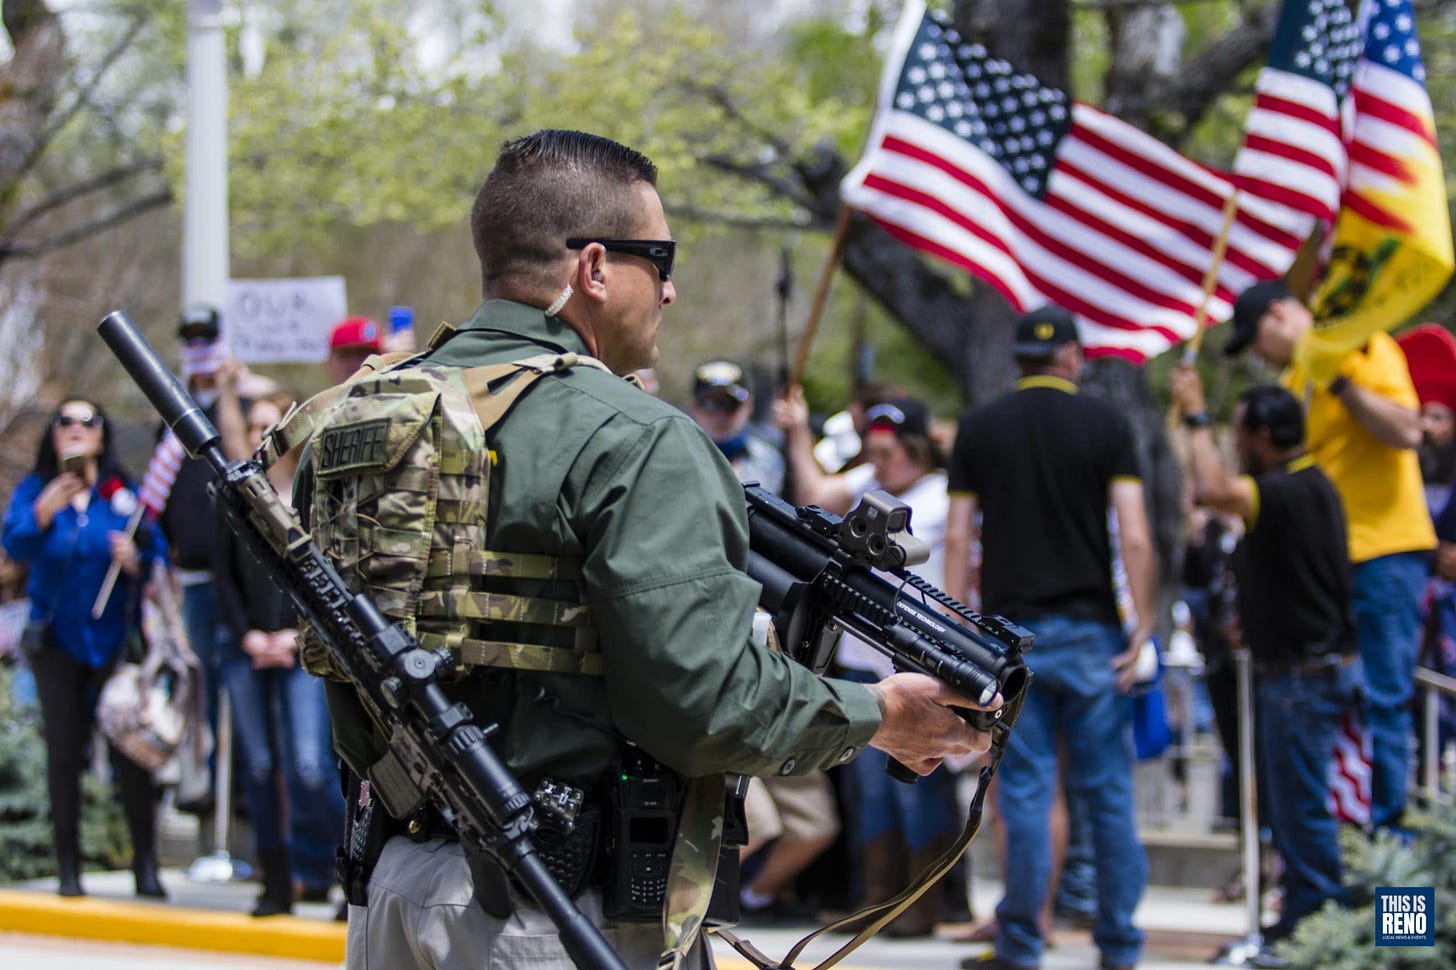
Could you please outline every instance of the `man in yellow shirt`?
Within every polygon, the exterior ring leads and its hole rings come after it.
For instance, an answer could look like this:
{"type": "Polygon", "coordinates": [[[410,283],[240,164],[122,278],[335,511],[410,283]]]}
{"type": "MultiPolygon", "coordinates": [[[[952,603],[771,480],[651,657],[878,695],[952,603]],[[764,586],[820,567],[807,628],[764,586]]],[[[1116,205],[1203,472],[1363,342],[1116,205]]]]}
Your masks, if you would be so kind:
{"type": "Polygon", "coordinates": [[[1388,334],[1378,331],[1364,346],[1348,353],[1339,363],[1337,376],[1327,383],[1316,382],[1294,352],[1300,340],[1316,326],[1312,312],[1279,281],[1265,281],[1246,289],[1234,303],[1234,332],[1224,351],[1232,356],[1247,347],[1267,362],[1284,368],[1280,382],[1306,404],[1308,450],[1335,485],[1345,506],[1354,583],[1354,608],[1366,688],[1366,715],[1373,741],[1372,827],[1398,826],[1405,805],[1412,724],[1408,709],[1420,632],[1419,603],[1427,569],[1425,553],[1437,544],[1425,499],[1416,448],[1422,443],[1419,404],[1402,351],[1388,334]]]}

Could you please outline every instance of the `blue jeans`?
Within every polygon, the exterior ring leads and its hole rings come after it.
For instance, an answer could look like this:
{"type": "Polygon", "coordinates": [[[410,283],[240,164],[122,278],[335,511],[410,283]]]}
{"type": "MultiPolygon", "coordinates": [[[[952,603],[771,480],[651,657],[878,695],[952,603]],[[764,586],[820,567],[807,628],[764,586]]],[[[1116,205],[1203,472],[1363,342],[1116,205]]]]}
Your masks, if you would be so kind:
{"type": "Polygon", "coordinates": [[[1357,666],[1257,678],[1255,722],[1263,769],[1258,791],[1283,865],[1281,884],[1285,892],[1279,922],[1267,933],[1272,940],[1286,937],[1300,919],[1316,910],[1327,900],[1343,901],[1342,868],[1337,823],[1329,808],[1329,779],[1336,737],[1348,707],[1357,699],[1361,676],[1357,666]]]}
{"type": "Polygon", "coordinates": [[[1421,631],[1420,604],[1427,571],[1425,556],[1412,552],[1382,556],[1355,565],[1353,575],[1354,613],[1365,680],[1365,714],[1372,738],[1372,827],[1397,825],[1406,802],[1413,726],[1408,705],[1414,691],[1414,673],[1421,631]]]}
{"type": "Polygon", "coordinates": [[[216,737],[220,657],[233,637],[220,616],[214,585],[211,581],[182,587],[181,611],[184,630],[193,653],[197,656],[202,671],[205,706],[209,728],[216,737]]]}
{"type": "MultiPolygon", "coordinates": [[[[907,850],[912,853],[923,850],[952,833],[953,776],[943,767],[910,785],[897,781],[886,773],[889,756],[878,749],[867,747],[846,768],[854,816],[853,832],[856,846],[861,849],[877,836],[892,833],[902,836],[907,850]]],[[[850,669],[843,672],[842,678],[863,683],[873,683],[879,678],[869,672],[850,669]]]]}
{"type": "Polygon", "coordinates": [[[239,647],[228,648],[220,670],[233,707],[242,779],[258,850],[287,848],[292,871],[307,888],[327,888],[335,878],[335,847],[342,843],[345,811],[331,739],[322,683],[299,667],[256,670],[239,647]],[[286,783],[288,796],[286,819],[277,781],[280,770],[286,783]],[[281,765],[274,761],[274,741],[281,765]]]}
{"type": "Polygon", "coordinates": [[[1040,965],[1044,942],[1037,922],[1047,894],[1052,864],[1049,814],[1057,786],[1059,737],[1067,750],[1066,781],[1069,799],[1085,807],[1091,831],[1096,872],[1097,913],[1093,936],[1106,964],[1136,964],[1143,944],[1143,933],[1131,924],[1149,869],[1136,832],[1130,699],[1117,693],[1110,661],[1126,647],[1122,633],[1112,625],[1052,615],[1021,624],[1035,634],[1035,647],[1025,657],[1035,675],[998,772],[998,808],[1006,830],[1005,894],[997,909],[996,954],[1005,962],[1024,967],[1040,965]]]}

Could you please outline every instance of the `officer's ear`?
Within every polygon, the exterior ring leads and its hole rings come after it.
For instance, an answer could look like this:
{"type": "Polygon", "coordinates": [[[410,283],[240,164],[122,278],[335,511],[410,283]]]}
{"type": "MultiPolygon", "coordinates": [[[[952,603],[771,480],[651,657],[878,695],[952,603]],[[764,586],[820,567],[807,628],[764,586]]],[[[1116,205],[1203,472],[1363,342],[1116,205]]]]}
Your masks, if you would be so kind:
{"type": "Polygon", "coordinates": [[[600,302],[606,298],[607,287],[610,273],[607,261],[607,251],[598,243],[590,243],[582,249],[578,258],[578,290],[590,298],[600,302]]]}

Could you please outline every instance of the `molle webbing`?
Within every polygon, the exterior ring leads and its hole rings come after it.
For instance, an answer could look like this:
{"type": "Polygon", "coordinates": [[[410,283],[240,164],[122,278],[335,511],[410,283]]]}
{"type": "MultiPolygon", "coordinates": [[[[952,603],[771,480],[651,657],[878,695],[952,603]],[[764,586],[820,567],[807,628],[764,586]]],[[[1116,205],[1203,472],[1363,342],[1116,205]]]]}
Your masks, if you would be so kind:
{"type": "MultiPolygon", "coordinates": [[[[598,361],[572,354],[548,354],[510,363],[464,368],[437,365],[417,356],[378,370],[367,366],[347,382],[312,399],[267,436],[275,453],[307,438],[311,443],[313,533],[351,588],[367,591],[385,615],[404,626],[425,648],[449,651],[457,677],[476,665],[600,675],[601,664],[588,608],[582,601],[580,564],[544,554],[512,554],[488,551],[487,531],[493,455],[486,435],[541,376],[582,364],[606,370],[598,361]]],[[[338,677],[325,651],[305,637],[305,666],[321,676],[338,677]]]]}

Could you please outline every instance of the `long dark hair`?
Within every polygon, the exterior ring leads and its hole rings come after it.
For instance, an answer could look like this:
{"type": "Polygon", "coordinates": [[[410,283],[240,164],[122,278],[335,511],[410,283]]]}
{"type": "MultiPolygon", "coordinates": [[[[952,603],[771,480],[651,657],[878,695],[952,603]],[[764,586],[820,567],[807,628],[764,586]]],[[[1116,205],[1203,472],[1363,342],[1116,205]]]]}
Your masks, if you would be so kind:
{"type": "Polygon", "coordinates": [[[112,425],[103,408],[84,395],[69,395],[62,398],[50,416],[40,440],[33,470],[44,482],[48,482],[59,474],[60,467],[54,444],[54,425],[64,404],[77,402],[86,404],[103,420],[101,450],[97,458],[97,483],[102,482],[112,477],[117,477],[130,486],[134,481],[122,466],[113,446],[112,425]]]}

